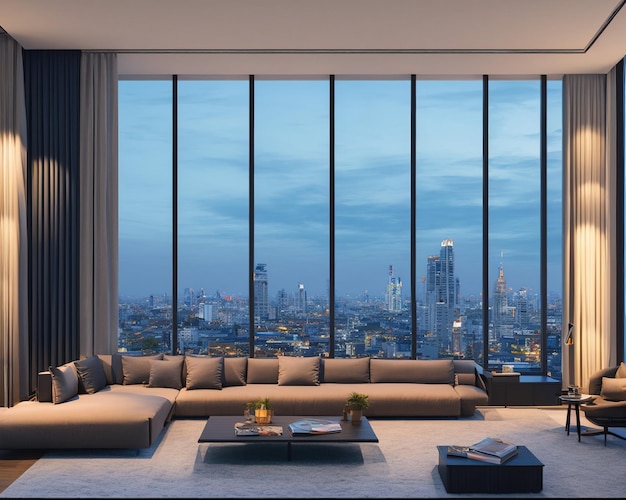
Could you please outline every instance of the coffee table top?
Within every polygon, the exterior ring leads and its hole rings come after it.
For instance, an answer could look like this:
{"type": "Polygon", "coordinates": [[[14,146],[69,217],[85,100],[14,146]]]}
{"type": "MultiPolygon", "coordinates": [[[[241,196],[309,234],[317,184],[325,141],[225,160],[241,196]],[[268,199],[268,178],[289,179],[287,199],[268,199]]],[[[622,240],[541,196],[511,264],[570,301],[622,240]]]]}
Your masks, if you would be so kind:
{"type": "Polygon", "coordinates": [[[244,421],[242,416],[210,416],[198,440],[199,443],[224,443],[269,441],[274,442],[333,442],[337,443],[344,442],[348,443],[363,442],[378,443],[378,439],[366,417],[362,417],[362,422],[357,426],[348,421],[343,421],[337,416],[274,416],[270,425],[283,427],[283,434],[279,436],[236,436],[234,429],[235,424],[244,421]],[[302,435],[291,435],[288,424],[304,419],[327,420],[339,423],[342,428],[342,432],[324,434],[302,435]]]}

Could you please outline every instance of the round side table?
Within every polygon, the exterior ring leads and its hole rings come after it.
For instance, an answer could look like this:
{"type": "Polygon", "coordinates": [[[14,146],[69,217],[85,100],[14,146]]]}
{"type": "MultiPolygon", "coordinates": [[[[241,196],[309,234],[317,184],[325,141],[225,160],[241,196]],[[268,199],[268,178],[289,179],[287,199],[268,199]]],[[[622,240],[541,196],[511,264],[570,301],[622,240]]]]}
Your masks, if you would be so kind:
{"type": "Polygon", "coordinates": [[[576,428],[579,442],[581,438],[580,413],[580,405],[586,403],[593,401],[596,398],[592,395],[586,394],[581,394],[578,396],[563,395],[559,396],[560,401],[568,404],[566,422],[565,429],[569,437],[570,430],[570,419],[572,407],[575,411],[576,421],[576,428]]]}

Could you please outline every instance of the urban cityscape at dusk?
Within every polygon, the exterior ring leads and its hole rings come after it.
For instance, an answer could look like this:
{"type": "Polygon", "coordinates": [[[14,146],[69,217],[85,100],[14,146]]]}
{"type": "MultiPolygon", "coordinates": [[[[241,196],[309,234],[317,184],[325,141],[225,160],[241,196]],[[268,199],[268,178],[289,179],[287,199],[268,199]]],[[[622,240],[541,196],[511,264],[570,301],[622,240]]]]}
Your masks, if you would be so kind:
{"type": "MultiPolygon", "coordinates": [[[[443,240],[439,253],[429,257],[422,292],[417,299],[417,357],[421,359],[453,358],[482,360],[483,342],[483,304],[479,298],[461,297],[459,280],[454,273],[454,246],[452,240],[443,240]]],[[[255,356],[329,356],[331,338],[327,296],[308,296],[305,284],[299,284],[296,290],[281,290],[272,298],[267,292],[272,272],[262,263],[255,268],[254,340],[255,356]]],[[[334,343],[334,357],[358,357],[411,358],[411,304],[400,277],[395,275],[390,264],[384,295],[363,294],[355,298],[338,297],[336,301],[334,343]]],[[[246,297],[186,288],[179,304],[178,345],[175,350],[180,353],[231,356],[249,355],[249,301],[246,297]]],[[[540,369],[541,351],[540,299],[523,288],[513,290],[507,286],[505,270],[501,264],[489,305],[489,368],[501,370],[502,364],[513,364],[517,371],[531,373],[540,369]]],[[[120,301],[119,349],[124,351],[171,352],[172,313],[170,296],[152,296],[139,300],[120,301]]],[[[548,371],[553,378],[561,379],[561,305],[559,297],[551,297],[548,303],[548,371]]]]}

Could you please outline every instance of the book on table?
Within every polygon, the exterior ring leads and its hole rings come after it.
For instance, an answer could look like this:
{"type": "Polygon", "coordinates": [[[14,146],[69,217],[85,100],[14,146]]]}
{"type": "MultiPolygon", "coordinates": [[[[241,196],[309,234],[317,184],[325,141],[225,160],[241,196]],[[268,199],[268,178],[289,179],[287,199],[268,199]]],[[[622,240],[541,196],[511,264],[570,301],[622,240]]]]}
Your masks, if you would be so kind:
{"type": "Polygon", "coordinates": [[[283,436],[283,427],[274,425],[260,425],[252,423],[245,423],[236,423],[234,427],[235,433],[238,436],[283,436]]]}
{"type": "Polygon", "coordinates": [[[337,422],[320,419],[303,419],[289,424],[289,429],[292,435],[303,435],[324,434],[341,432],[341,425],[337,422]]]}
{"type": "Polygon", "coordinates": [[[473,445],[467,446],[460,446],[454,445],[448,446],[447,455],[464,457],[491,463],[502,464],[517,454],[519,450],[517,446],[497,438],[486,438],[473,445]]]}

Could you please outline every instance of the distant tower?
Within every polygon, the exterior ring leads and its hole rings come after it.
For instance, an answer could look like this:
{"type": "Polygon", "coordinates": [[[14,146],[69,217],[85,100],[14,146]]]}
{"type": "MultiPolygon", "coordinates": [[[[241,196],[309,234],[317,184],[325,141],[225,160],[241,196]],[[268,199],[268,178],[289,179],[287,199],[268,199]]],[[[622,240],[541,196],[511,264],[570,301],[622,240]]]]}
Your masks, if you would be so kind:
{"type": "Polygon", "coordinates": [[[453,322],[459,316],[459,296],[460,284],[455,275],[453,240],[447,239],[441,242],[440,252],[439,256],[428,256],[427,261],[426,284],[425,290],[427,306],[429,310],[428,319],[428,329],[438,337],[441,348],[447,352],[451,349],[451,337],[453,322]]]}
{"type": "Polygon", "coordinates": [[[297,301],[296,307],[298,312],[306,313],[306,302],[307,296],[304,284],[300,283],[298,285],[298,289],[296,303],[297,301]]]}
{"type": "Polygon", "coordinates": [[[394,276],[393,266],[391,264],[389,267],[389,272],[386,297],[387,301],[387,310],[391,312],[398,312],[402,310],[402,284],[401,279],[394,276]]]}
{"type": "Polygon", "coordinates": [[[253,278],[254,284],[254,314],[257,324],[261,322],[269,319],[269,307],[268,284],[268,279],[267,275],[266,264],[257,264],[253,278]]]}
{"type": "Polygon", "coordinates": [[[494,287],[492,313],[493,330],[493,334],[496,340],[502,333],[502,327],[506,324],[506,320],[508,309],[508,302],[506,286],[506,280],[504,276],[504,272],[502,262],[499,267],[499,273],[494,287]]]}

